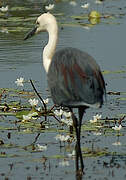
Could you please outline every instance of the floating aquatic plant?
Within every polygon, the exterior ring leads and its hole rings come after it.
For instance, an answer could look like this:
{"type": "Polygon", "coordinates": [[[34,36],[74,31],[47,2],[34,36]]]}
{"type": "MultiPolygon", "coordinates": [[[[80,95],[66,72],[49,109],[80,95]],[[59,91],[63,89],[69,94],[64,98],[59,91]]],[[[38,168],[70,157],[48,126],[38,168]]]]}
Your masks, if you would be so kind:
{"type": "Polygon", "coordinates": [[[48,4],[50,5],[46,6],[45,7],[46,10],[50,10],[54,9],[54,4],[48,4]]]}
{"type": "Polygon", "coordinates": [[[101,119],[102,115],[96,114],[98,115],[93,116],[93,120],[90,120],[90,123],[95,123],[99,120],[101,119]]]}
{"type": "Polygon", "coordinates": [[[122,129],[122,125],[120,124],[119,126],[115,125],[116,126],[112,127],[113,130],[120,131],[122,129]]]}
{"type": "Polygon", "coordinates": [[[94,25],[100,23],[101,14],[97,11],[91,11],[89,14],[89,20],[92,25],[94,25]]]}
{"type": "Polygon", "coordinates": [[[83,7],[81,8],[88,9],[90,5],[90,3],[86,3],[80,6],[83,7]]]}
{"type": "Polygon", "coordinates": [[[8,5],[5,7],[2,6],[0,9],[1,12],[6,13],[7,12],[9,8],[8,9],[8,5]]]}
{"type": "Polygon", "coordinates": [[[15,82],[17,85],[18,86],[25,86],[23,85],[24,81],[24,78],[22,77],[18,78],[17,79],[15,82]]]}
{"type": "Polygon", "coordinates": [[[33,98],[35,99],[30,99],[28,100],[31,106],[37,106],[38,102],[38,99],[37,99],[33,98]]]}

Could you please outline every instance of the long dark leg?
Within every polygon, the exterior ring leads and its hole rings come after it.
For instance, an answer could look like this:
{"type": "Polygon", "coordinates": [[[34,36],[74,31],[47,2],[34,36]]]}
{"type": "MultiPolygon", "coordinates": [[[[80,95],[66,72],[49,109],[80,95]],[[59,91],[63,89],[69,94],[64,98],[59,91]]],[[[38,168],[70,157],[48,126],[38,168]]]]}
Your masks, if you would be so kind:
{"type": "Polygon", "coordinates": [[[85,111],[85,108],[84,107],[80,107],[78,108],[79,120],[79,137],[81,134],[81,127],[83,115],[85,111]]]}
{"type": "Polygon", "coordinates": [[[84,168],[82,153],[81,154],[80,140],[81,126],[81,125],[83,114],[84,109],[82,108],[80,108],[79,111],[79,123],[78,125],[78,121],[71,108],[70,110],[72,114],[73,124],[76,132],[76,136],[77,140],[75,148],[76,152],[76,170],[78,174],[79,171],[79,159],[80,157],[81,171],[82,173],[84,168]]]}
{"type": "Polygon", "coordinates": [[[72,108],[69,108],[70,112],[72,113],[73,125],[75,129],[77,141],[75,146],[76,156],[76,170],[78,173],[79,169],[79,159],[78,146],[79,143],[77,143],[81,140],[79,140],[78,127],[78,122],[76,117],[73,112],[72,108]]]}
{"type": "MultiPolygon", "coordinates": [[[[81,132],[81,128],[83,115],[85,111],[86,108],[84,107],[79,107],[78,109],[79,119],[79,123],[78,132],[79,140],[80,140],[81,132]]],[[[80,158],[81,168],[82,173],[83,172],[84,166],[82,154],[81,149],[80,141],[78,143],[78,150],[80,158]]]]}
{"type": "Polygon", "coordinates": [[[76,141],[75,149],[76,155],[75,159],[76,158],[75,162],[76,168],[76,172],[80,171],[79,170],[79,159],[78,146],[76,141]]]}

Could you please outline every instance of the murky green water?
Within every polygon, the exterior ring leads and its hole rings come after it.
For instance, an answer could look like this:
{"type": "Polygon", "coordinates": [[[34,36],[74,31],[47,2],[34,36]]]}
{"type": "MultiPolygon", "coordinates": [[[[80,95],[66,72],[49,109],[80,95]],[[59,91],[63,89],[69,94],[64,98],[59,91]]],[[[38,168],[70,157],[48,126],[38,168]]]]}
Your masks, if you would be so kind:
{"type": "MultiPolygon", "coordinates": [[[[0,93],[3,95],[0,103],[0,139],[5,143],[0,146],[0,179],[56,179],[76,179],[75,170],[75,157],[68,156],[74,149],[75,140],[70,143],[61,144],[55,138],[57,134],[69,134],[69,130],[66,126],[62,126],[50,115],[45,127],[42,130],[39,123],[44,120],[43,116],[36,120],[26,123],[19,122],[19,119],[14,115],[8,116],[1,107],[6,102],[10,104],[13,102],[19,102],[24,105],[27,104],[29,99],[35,97],[33,94],[29,96],[28,91],[33,92],[31,85],[27,81],[32,78],[36,87],[41,94],[43,98],[47,98],[48,94],[47,88],[46,75],[42,63],[42,50],[47,42],[48,35],[45,33],[40,34],[27,41],[23,41],[25,34],[32,28],[37,17],[44,12],[44,6],[54,2],[52,1],[43,1],[38,0],[34,1],[22,1],[15,0],[2,2],[4,6],[9,5],[9,10],[5,13],[0,12],[0,88],[14,88],[10,92],[1,90],[0,93]],[[15,80],[20,77],[24,77],[26,82],[23,88],[17,88],[15,80]],[[38,133],[41,133],[34,147],[31,145],[38,133]],[[37,144],[47,146],[47,150],[41,150],[37,148],[37,144]],[[16,93],[14,89],[19,89],[20,93],[16,93]],[[22,95],[22,89],[28,93],[22,95]]],[[[94,57],[102,69],[107,86],[107,92],[112,92],[107,95],[107,103],[100,110],[88,109],[85,115],[82,128],[82,136],[81,143],[85,166],[83,179],[99,180],[122,179],[126,179],[126,163],[125,118],[121,123],[123,127],[119,132],[112,130],[115,122],[118,122],[126,113],[126,72],[125,53],[126,41],[125,34],[126,24],[125,20],[126,8],[126,4],[125,0],[106,0],[101,4],[95,4],[93,0],[86,1],[90,3],[89,9],[85,9],[81,8],[85,1],[76,1],[76,6],[71,5],[68,0],[60,1],[54,1],[55,8],[51,11],[56,17],[59,23],[59,41],[56,49],[68,46],[76,47],[89,53],[94,57]],[[98,24],[92,25],[88,20],[88,13],[93,10],[98,10],[102,16],[98,24]],[[102,118],[97,124],[92,124],[88,121],[97,113],[102,114],[102,118]],[[117,92],[118,95],[113,95],[113,92],[117,92]]],[[[50,98],[49,107],[51,107],[52,103],[50,98]]]]}

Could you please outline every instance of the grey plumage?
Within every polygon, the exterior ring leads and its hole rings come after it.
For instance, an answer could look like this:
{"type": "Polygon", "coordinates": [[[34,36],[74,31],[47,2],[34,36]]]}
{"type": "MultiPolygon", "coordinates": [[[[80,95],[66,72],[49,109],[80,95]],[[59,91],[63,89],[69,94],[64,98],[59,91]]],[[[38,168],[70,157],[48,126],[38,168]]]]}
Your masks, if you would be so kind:
{"type": "Polygon", "coordinates": [[[84,106],[90,107],[91,106],[96,107],[100,107],[103,103],[103,95],[105,92],[105,83],[99,67],[95,61],[91,56],[86,53],[74,48],[65,48],[56,52],[54,56],[53,57],[47,76],[48,76],[48,82],[53,100],[55,104],[57,104],[63,106],[75,107],[84,106]]]}

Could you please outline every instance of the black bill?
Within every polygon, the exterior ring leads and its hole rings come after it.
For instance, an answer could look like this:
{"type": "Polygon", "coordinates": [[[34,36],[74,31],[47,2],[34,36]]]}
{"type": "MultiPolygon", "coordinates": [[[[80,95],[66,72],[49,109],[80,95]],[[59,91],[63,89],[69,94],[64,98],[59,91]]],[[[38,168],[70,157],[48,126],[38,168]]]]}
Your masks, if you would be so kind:
{"type": "Polygon", "coordinates": [[[35,27],[29,32],[28,33],[25,37],[24,40],[28,40],[27,39],[32,37],[35,33],[37,29],[37,27],[35,27]]]}

